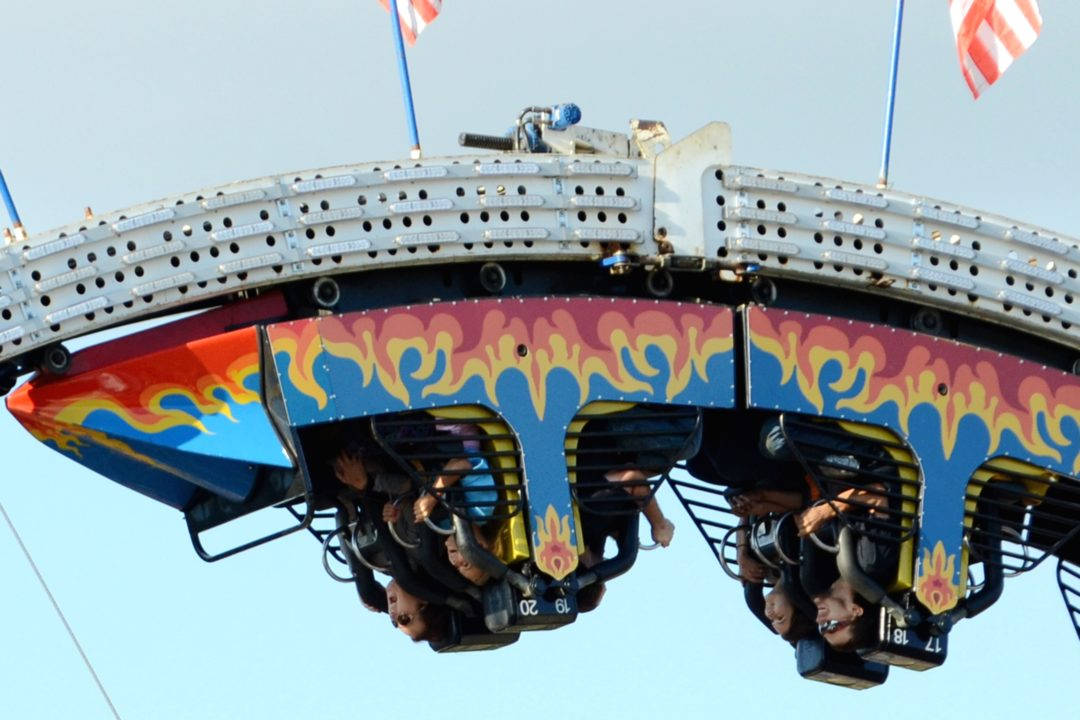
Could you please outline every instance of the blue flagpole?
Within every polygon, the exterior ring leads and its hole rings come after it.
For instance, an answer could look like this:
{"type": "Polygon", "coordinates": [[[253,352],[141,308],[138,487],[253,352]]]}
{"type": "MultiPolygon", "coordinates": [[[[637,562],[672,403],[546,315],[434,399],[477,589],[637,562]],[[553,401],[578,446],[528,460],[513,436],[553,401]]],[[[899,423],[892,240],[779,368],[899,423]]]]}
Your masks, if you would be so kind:
{"type": "Polygon", "coordinates": [[[415,159],[421,157],[421,152],[415,116],[411,87],[400,18],[398,11],[397,0],[390,0],[390,12],[395,39],[395,43],[403,96],[412,147],[409,154],[415,159]]]}
{"type": "Polygon", "coordinates": [[[22,224],[5,179],[0,169],[0,194],[7,209],[8,214],[14,226],[16,233],[23,233],[23,228],[22,224]]]}
{"type": "Polygon", "coordinates": [[[889,90],[887,98],[881,169],[879,175],[878,186],[883,188],[887,186],[888,179],[895,98],[902,24],[904,5],[904,0],[897,0],[890,74],[889,90]]]}

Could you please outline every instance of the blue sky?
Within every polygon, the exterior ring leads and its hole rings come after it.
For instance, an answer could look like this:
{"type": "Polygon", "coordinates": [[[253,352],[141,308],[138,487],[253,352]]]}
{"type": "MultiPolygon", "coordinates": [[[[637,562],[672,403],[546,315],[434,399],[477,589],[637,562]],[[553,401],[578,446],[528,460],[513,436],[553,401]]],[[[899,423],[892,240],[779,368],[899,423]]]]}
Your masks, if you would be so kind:
{"type": "MultiPolygon", "coordinates": [[[[444,657],[414,646],[359,604],[352,589],[325,577],[314,540],[298,535],[215,565],[203,564],[191,550],[180,515],[86,471],[33,441],[5,412],[0,420],[7,470],[0,479],[0,494],[124,718],[347,717],[400,713],[656,717],[788,711],[805,718],[871,713],[878,718],[951,715],[1071,717],[1080,649],[1047,566],[1007,584],[1004,598],[985,615],[954,630],[945,667],[923,674],[894,670],[886,686],[861,694],[799,680],[788,648],[756,624],[671,495],[661,497],[678,527],[671,549],[642,555],[633,572],[612,584],[600,610],[555,633],[535,633],[496,653],[444,657]]],[[[85,204],[102,212],[223,182],[333,164],[404,157],[408,146],[386,16],[374,0],[246,3],[222,0],[39,2],[4,8],[6,112],[0,114],[0,160],[28,228],[37,232],[80,218],[85,204]]],[[[454,154],[459,131],[500,132],[523,105],[576,101],[587,125],[622,130],[631,117],[663,119],[676,139],[715,119],[733,125],[735,163],[870,182],[876,179],[893,7],[889,0],[652,3],[564,0],[527,4],[490,0],[447,0],[443,14],[410,53],[421,138],[427,155],[454,154]]],[[[907,3],[891,182],[897,188],[1080,234],[1080,206],[1072,198],[1080,167],[1074,120],[1080,113],[1074,78],[1080,4],[1043,0],[1044,35],[998,84],[973,103],[959,73],[944,0],[907,3]]],[[[110,717],[7,528],[0,529],[0,706],[5,717],[110,717]]]]}

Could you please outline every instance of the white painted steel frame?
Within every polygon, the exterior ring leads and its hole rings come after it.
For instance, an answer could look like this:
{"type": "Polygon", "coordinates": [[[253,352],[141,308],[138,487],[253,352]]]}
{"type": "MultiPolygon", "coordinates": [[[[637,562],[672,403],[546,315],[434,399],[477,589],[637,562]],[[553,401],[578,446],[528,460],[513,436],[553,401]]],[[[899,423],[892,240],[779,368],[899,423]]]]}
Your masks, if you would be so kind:
{"type": "Polygon", "coordinates": [[[969,314],[1080,348],[1079,315],[1073,296],[1079,291],[1080,250],[1075,239],[1002,218],[898,192],[834,180],[730,165],[730,131],[716,122],[649,159],[587,156],[505,154],[335,167],[232,184],[146,204],[32,237],[28,242],[8,245],[0,253],[0,358],[9,358],[48,344],[207,299],[299,279],[346,272],[480,260],[599,260],[605,243],[629,243],[632,254],[656,256],[662,239],[673,255],[702,257],[702,267],[729,266],[831,286],[842,285],[969,314]]]}

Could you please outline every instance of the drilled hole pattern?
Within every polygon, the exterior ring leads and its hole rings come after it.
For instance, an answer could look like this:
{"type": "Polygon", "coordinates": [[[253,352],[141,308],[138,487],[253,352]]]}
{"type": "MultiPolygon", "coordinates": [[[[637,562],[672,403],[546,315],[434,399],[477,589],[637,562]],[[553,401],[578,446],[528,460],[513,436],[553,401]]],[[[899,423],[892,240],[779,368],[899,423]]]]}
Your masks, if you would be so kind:
{"type": "Polygon", "coordinates": [[[799,277],[811,282],[838,283],[875,292],[892,294],[1054,337],[1075,346],[1080,343],[1072,328],[1080,320],[1074,299],[1080,287],[1076,280],[1080,264],[1078,240],[1002,218],[889,190],[821,178],[733,166],[713,166],[703,176],[702,199],[706,232],[705,254],[723,265],[799,277]]]}
{"type": "Polygon", "coordinates": [[[4,248],[0,260],[7,272],[0,273],[0,358],[17,355],[42,345],[212,297],[305,277],[414,263],[469,261],[479,256],[512,259],[542,255],[570,260],[601,259],[604,244],[640,245],[652,238],[652,173],[640,159],[501,154],[482,157],[441,158],[415,162],[336,167],[233,184],[90,219],[4,248]]]}
{"type": "MultiPolygon", "coordinates": [[[[17,355],[38,346],[212,297],[328,273],[425,263],[538,257],[597,260],[613,247],[647,255],[653,252],[653,168],[646,161],[603,157],[506,154],[430,160],[424,162],[337,167],[234,184],[98,217],[4,247],[0,259],[0,358],[17,355]]],[[[744,267],[830,285],[840,284],[913,299],[1080,345],[1074,332],[1080,251],[1073,239],[997,217],[896,192],[819,178],[738,167],[674,168],[665,171],[700,182],[701,194],[664,211],[683,227],[665,235],[677,255],[702,255],[713,264],[744,267]],[[686,231],[701,215],[705,238],[686,231]]],[[[686,178],[661,179],[667,187],[687,187],[686,178]]]]}

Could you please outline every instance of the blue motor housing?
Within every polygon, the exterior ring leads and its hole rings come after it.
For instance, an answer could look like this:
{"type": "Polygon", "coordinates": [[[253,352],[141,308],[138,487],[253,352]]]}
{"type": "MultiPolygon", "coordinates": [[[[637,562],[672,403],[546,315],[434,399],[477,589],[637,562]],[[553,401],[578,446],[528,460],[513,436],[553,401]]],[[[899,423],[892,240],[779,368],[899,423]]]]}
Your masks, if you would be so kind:
{"type": "Polygon", "coordinates": [[[564,130],[571,126],[580,122],[582,115],[580,108],[575,103],[563,103],[552,106],[551,127],[556,130],[564,130]]]}

